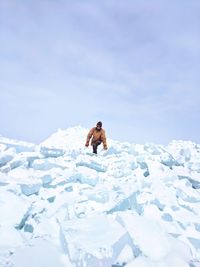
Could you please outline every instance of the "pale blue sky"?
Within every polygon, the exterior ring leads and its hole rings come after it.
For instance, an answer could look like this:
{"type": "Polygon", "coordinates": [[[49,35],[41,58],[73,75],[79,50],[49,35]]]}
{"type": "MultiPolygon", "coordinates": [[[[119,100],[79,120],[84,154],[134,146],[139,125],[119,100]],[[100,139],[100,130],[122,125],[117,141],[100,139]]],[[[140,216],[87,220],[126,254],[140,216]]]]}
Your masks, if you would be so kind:
{"type": "Polygon", "coordinates": [[[38,143],[60,128],[78,125],[89,128],[95,125],[96,121],[102,120],[109,137],[115,139],[137,143],[152,142],[166,144],[173,139],[191,140],[200,143],[200,92],[199,88],[200,80],[200,0],[192,0],[73,0],[28,0],[0,0],[0,112],[1,116],[0,133],[5,136],[38,143]]]}

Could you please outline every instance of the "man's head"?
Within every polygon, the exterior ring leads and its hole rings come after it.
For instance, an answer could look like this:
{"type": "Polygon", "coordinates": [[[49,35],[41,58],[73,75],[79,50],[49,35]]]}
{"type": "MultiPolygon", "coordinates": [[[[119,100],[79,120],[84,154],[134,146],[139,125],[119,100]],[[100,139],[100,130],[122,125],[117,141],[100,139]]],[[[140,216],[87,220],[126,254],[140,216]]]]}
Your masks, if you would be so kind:
{"type": "Polygon", "coordinates": [[[100,120],[98,123],[97,121],[96,129],[100,131],[102,127],[102,122],[100,120]]]}

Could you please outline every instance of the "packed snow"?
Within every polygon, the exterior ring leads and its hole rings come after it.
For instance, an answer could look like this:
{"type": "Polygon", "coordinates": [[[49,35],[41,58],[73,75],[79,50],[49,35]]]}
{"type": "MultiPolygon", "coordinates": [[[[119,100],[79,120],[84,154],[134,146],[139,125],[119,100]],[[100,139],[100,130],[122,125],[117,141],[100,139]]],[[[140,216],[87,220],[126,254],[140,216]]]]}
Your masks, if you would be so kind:
{"type": "Polygon", "coordinates": [[[39,145],[13,140],[0,136],[0,267],[132,267],[200,267],[200,145],[187,141],[172,141],[169,145],[165,146],[148,143],[143,145],[139,144],[122,143],[108,139],[108,150],[104,151],[100,145],[97,155],[92,153],[92,149],[84,147],[88,130],[79,126],[63,130],[59,130],[39,145]]]}

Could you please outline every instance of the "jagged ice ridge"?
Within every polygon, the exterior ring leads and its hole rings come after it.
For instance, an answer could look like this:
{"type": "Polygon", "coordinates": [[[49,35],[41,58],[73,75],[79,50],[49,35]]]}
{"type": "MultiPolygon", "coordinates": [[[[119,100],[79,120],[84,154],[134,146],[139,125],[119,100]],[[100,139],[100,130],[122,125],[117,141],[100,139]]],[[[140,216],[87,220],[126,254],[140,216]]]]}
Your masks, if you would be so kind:
{"type": "Polygon", "coordinates": [[[137,144],[122,143],[108,139],[109,150],[105,151],[99,149],[99,155],[91,154],[91,148],[85,148],[84,144],[88,130],[79,126],[63,130],[59,130],[39,145],[13,140],[0,136],[0,267],[72,267],[178,267],[200,267],[200,145],[187,141],[172,141],[167,147],[148,143],[143,145],[137,144]]]}

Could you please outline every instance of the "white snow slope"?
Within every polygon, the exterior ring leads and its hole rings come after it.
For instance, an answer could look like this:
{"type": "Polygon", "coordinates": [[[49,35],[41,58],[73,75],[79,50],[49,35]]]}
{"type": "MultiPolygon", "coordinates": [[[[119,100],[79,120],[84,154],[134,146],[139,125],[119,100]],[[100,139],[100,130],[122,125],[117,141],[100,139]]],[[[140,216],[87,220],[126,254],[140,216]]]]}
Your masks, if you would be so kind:
{"type": "Polygon", "coordinates": [[[60,130],[45,141],[39,145],[31,144],[8,139],[0,136],[0,267],[123,267],[200,267],[200,145],[191,142],[181,141],[173,141],[167,147],[153,144],[138,145],[108,140],[109,149],[104,152],[100,146],[98,155],[91,153],[91,147],[85,149],[84,144],[88,130],[79,126],[65,130],[60,130]]]}

